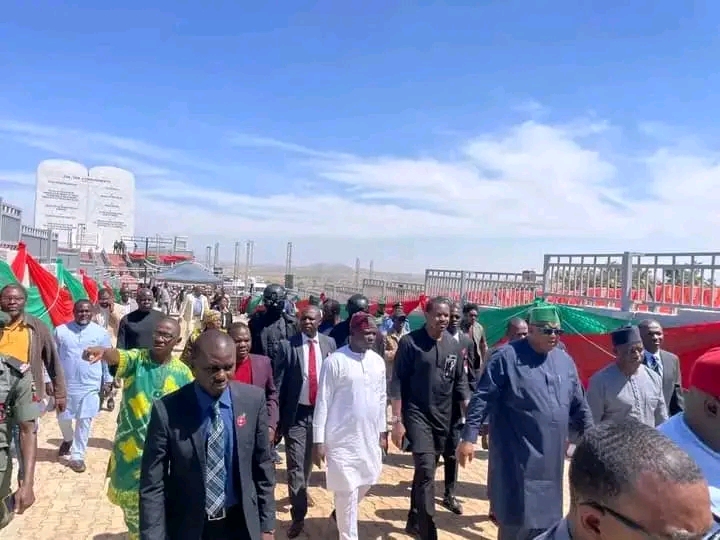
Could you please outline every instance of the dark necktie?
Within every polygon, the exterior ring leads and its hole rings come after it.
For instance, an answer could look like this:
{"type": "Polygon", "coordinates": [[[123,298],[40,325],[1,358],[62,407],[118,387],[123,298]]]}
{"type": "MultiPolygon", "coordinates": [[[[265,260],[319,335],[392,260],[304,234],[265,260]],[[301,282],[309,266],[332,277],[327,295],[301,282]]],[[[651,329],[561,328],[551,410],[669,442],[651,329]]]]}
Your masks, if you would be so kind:
{"type": "Polygon", "coordinates": [[[308,374],[309,402],[311,406],[314,406],[316,401],[318,388],[317,371],[317,364],[315,344],[317,342],[313,339],[308,340],[308,374]]]}
{"type": "Polygon", "coordinates": [[[206,512],[209,517],[216,517],[225,507],[225,494],[226,474],[224,450],[224,425],[220,414],[219,401],[215,401],[213,405],[211,422],[208,435],[206,465],[206,512]]]}

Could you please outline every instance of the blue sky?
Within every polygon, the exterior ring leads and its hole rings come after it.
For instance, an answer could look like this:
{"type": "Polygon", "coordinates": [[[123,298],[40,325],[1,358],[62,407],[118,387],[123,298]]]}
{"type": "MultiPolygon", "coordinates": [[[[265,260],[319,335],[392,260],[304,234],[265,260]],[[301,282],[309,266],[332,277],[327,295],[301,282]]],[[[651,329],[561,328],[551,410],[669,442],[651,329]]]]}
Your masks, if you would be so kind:
{"type": "Polygon", "coordinates": [[[717,168],[720,4],[709,2],[534,2],[509,0],[494,2],[276,2],[267,7],[244,7],[241,2],[137,1],[75,2],[71,8],[55,0],[7,4],[0,26],[0,194],[32,212],[34,169],[42,158],[68,158],[88,165],[117,165],[133,171],[137,179],[137,233],[188,234],[197,250],[217,238],[223,243],[223,258],[231,258],[234,240],[255,239],[257,260],[283,262],[286,242],[293,239],[297,263],[374,261],[376,270],[420,270],[431,267],[508,271],[541,267],[544,252],[711,249],[720,172],[717,168]],[[702,194],[701,200],[688,200],[690,191],[702,194]]]}

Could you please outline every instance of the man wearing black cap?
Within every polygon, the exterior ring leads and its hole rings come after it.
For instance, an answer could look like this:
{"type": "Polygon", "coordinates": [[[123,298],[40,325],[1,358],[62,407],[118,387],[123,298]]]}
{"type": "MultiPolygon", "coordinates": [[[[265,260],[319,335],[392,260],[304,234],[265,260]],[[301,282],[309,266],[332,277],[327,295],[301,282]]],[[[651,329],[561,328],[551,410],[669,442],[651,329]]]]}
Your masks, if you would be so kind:
{"type": "MultiPolygon", "coordinates": [[[[263,292],[263,302],[264,310],[253,314],[248,323],[251,337],[251,354],[262,355],[270,358],[274,376],[277,378],[277,365],[281,352],[281,341],[289,339],[298,333],[297,320],[286,312],[287,290],[279,284],[269,284],[263,292]]],[[[273,446],[272,455],[274,463],[278,464],[281,460],[277,450],[273,446]]],[[[280,444],[279,433],[275,443],[280,444]]]]}
{"type": "Polygon", "coordinates": [[[607,421],[620,421],[630,417],[654,428],[667,419],[667,411],[663,395],[661,377],[643,363],[643,344],[638,327],[630,326],[618,329],[611,333],[615,362],[607,366],[593,375],[590,379],[587,392],[587,400],[596,424],[607,421]]]}
{"type": "Polygon", "coordinates": [[[263,292],[263,302],[264,310],[254,314],[250,319],[248,324],[251,334],[251,353],[270,357],[275,371],[277,359],[280,349],[280,342],[289,338],[297,333],[297,321],[285,312],[285,303],[287,299],[287,290],[279,284],[269,284],[263,292]]]}

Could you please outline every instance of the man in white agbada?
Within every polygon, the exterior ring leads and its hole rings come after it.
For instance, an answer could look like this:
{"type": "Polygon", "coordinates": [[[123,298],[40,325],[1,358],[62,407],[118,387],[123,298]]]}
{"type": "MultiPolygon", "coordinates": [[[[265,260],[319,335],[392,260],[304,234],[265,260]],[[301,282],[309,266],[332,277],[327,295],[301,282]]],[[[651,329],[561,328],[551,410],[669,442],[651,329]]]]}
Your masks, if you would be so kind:
{"type": "Polygon", "coordinates": [[[354,314],[350,323],[350,338],[348,344],[329,356],[323,363],[313,421],[314,457],[316,465],[320,467],[323,461],[327,462],[327,489],[334,493],[335,515],[340,540],[358,540],[358,505],[373,484],[378,482],[382,467],[382,451],[387,449],[386,388],[385,364],[383,358],[372,350],[377,331],[376,323],[367,313],[354,314]]]}

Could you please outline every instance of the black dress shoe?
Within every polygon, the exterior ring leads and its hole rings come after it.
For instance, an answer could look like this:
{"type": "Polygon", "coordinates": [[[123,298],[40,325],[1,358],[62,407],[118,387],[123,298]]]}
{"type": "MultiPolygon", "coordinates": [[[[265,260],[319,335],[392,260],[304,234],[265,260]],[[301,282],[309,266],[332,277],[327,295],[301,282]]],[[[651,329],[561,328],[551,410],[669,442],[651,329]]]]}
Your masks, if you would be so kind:
{"type": "Polygon", "coordinates": [[[457,515],[463,515],[463,510],[462,506],[458,501],[455,496],[451,495],[446,495],[443,499],[442,504],[445,508],[449,510],[453,513],[457,515]]]}
{"type": "Polygon", "coordinates": [[[58,450],[58,456],[60,457],[64,457],[70,455],[71,445],[72,447],[72,442],[63,441],[60,446],[58,450]]]}
{"type": "Polygon", "coordinates": [[[287,538],[292,539],[298,537],[302,532],[304,528],[304,521],[300,521],[296,522],[293,522],[290,526],[287,532],[287,538]]]}
{"type": "Polygon", "coordinates": [[[411,536],[416,537],[420,535],[420,531],[418,523],[415,519],[408,519],[405,528],[405,533],[411,536]]]}

